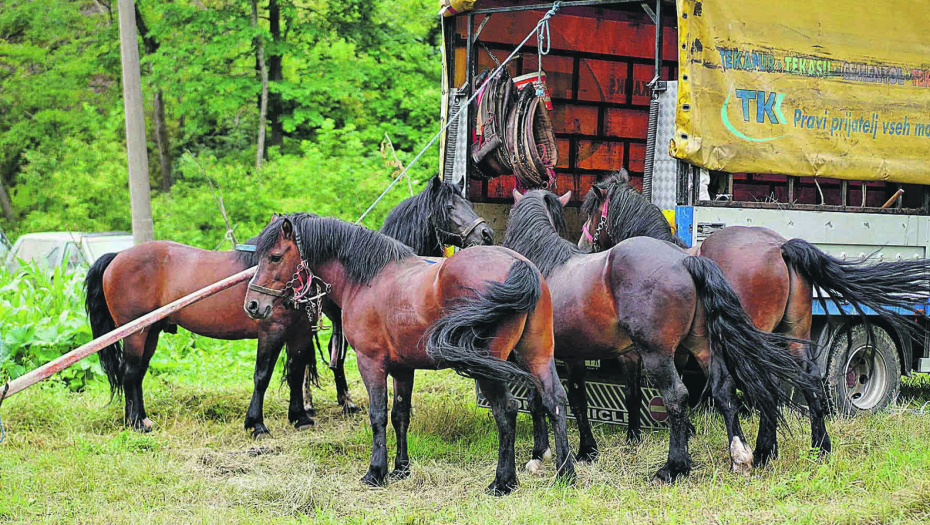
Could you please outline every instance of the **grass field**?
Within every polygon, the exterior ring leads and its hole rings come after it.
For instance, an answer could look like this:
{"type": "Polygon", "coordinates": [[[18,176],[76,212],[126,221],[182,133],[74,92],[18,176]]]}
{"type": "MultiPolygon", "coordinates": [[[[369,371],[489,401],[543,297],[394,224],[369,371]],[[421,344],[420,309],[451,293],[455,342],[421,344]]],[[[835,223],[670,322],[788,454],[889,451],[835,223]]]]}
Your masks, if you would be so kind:
{"type": "MultiPolygon", "coordinates": [[[[482,491],[493,478],[496,459],[496,428],[488,412],[475,406],[473,383],[450,372],[422,372],[417,375],[410,436],[411,478],[374,490],[359,483],[369,460],[370,438],[367,416],[342,417],[328,370],[322,369],[322,389],[314,391],[318,413],[316,429],[297,433],[286,423],[286,392],[274,383],[266,403],[266,421],[274,437],[255,443],[241,426],[251,391],[251,362],[244,358],[251,344],[241,341],[226,355],[194,352],[174,370],[145,378],[147,411],[157,427],[148,435],[130,433],[121,427],[122,402],[108,404],[109,394],[101,383],[78,395],[52,383],[33,388],[5,402],[0,412],[8,434],[0,449],[0,522],[23,523],[440,523],[909,523],[930,521],[930,416],[914,413],[930,396],[928,378],[909,379],[898,403],[885,414],[828,422],[836,452],[825,462],[817,462],[808,449],[809,433],[806,420],[789,415],[789,430],[781,432],[780,459],[748,476],[730,474],[721,418],[703,411],[693,416],[699,434],[690,442],[695,469],[689,480],[663,487],[649,480],[667,453],[667,433],[649,434],[640,446],[625,446],[622,427],[596,426],[603,453],[595,465],[579,465],[576,487],[555,486],[553,463],[546,464],[546,477],[532,477],[520,469],[521,487],[510,496],[495,499],[482,491]]],[[[520,415],[517,455],[521,465],[529,458],[532,441],[528,416],[520,415]]],[[[348,370],[353,396],[367,406],[365,393],[350,355],[348,370]]],[[[757,419],[743,424],[753,442],[757,419]]],[[[574,448],[578,434],[569,423],[574,448]]],[[[389,429],[389,450],[393,452],[393,431],[389,429]]]]}

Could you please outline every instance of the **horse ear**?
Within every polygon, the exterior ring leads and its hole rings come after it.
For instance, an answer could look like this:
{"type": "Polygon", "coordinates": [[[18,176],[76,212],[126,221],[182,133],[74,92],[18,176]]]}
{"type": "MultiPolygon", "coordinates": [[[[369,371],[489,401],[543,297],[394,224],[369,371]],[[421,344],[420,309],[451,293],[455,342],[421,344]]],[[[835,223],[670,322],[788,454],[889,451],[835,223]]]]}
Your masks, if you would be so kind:
{"type": "Polygon", "coordinates": [[[441,186],[442,182],[439,176],[438,175],[433,177],[430,181],[430,191],[434,192],[439,190],[441,186]]]}
{"type": "Polygon", "coordinates": [[[604,193],[602,189],[596,185],[592,185],[592,189],[596,196],[599,200],[604,198],[604,193]]]}
{"type": "Polygon", "coordinates": [[[631,179],[629,173],[625,168],[621,168],[620,173],[619,171],[620,177],[624,182],[629,183],[631,179]]]}
{"type": "Polygon", "coordinates": [[[519,200],[523,198],[523,194],[521,194],[518,190],[514,189],[513,191],[513,195],[515,203],[518,202],[519,202],[519,200]]]}
{"type": "Polygon", "coordinates": [[[571,197],[572,193],[570,190],[568,192],[558,198],[559,201],[563,208],[564,207],[568,204],[568,203],[571,197]]]}
{"type": "Polygon", "coordinates": [[[279,216],[279,214],[275,212],[273,212],[271,220],[271,222],[275,221],[279,216]]]}
{"type": "Polygon", "coordinates": [[[290,219],[285,219],[282,224],[281,229],[285,240],[290,240],[293,235],[293,226],[290,219]]]}

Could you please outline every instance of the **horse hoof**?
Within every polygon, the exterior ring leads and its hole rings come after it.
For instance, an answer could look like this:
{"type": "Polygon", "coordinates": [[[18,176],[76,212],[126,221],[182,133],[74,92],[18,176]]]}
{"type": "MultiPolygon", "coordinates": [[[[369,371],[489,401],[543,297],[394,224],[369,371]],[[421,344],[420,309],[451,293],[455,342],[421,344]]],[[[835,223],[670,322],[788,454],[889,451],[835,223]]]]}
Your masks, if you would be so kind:
{"type": "Polygon", "coordinates": [[[628,431],[626,440],[626,444],[630,446],[636,446],[642,443],[642,436],[641,432],[636,432],[628,431]]]}
{"type": "Polygon", "coordinates": [[[753,452],[738,436],[734,436],[730,446],[731,466],[732,473],[749,473],[753,464],[753,452]]]}
{"type": "Polygon", "coordinates": [[[547,448],[545,452],[543,453],[542,458],[544,462],[549,461],[552,459],[552,455],[551,448],[547,448]]]}
{"type": "Polygon", "coordinates": [[[263,440],[271,438],[270,432],[266,429],[261,430],[257,429],[251,432],[250,434],[253,440],[263,440]]]}
{"type": "Polygon", "coordinates": [[[131,423],[128,425],[132,431],[139,433],[150,433],[152,430],[152,422],[146,419],[131,423]]]}
{"type": "Polygon", "coordinates": [[[308,416],[313,417],[317,416],[317,412],[315,408],[312,406],[305,406],[305,410],[308,416]]]}
{"type": "Polygon", "coordinates": [[[670,485],[687,476],[688,470],[671,469],[666,463],[655,475],[655,479],[665,484],[670,485]]]}
{"type": "Polygon", "coordinates": [[[380,477],[375,475],[370,471],[360,480],[365,484],[371,487],[380,487],[384,486],[384,477],[382,476],[380,477]]]}
{"type": "Polygon", "coordinates": [[[389,474],[389,478],[393,481],[396,481],[408,478],[411,473],[409,466],[405,468],[397,468],[389,474]]]}
{"type": "Polygon", "coordinates": [[[489,485],[487,490],[489,494],[499,497],[508,495],[516,488],[517,484],[516,480],[504,481],[503,482],[496,479],[489,485]]]}
{"type": "Polygon", "coordinates": [[[576,461],[584,463],[592,463],[597,461],[599,454],[598,449],[594,448],[585,448],[580,450],[576,457],[576,461]]]}
{"type": "Polygon", "coordinates": [[[528,473],[532,475],[540,476],[544,476],[543,467],[543,461],[539,459],[531,459],[526,465],[525,467],[528,473]]]}
{"type": "Polygon", "coordinates": [[[298,431],[304,431],[312,429],[314,427],[314,423],[310,421],[310,423],[299,424],[295,424],[295,429],[298,431]]]}
{"type": "Polygon", "coordinates": [[[356,405],[350,402],[343,405],[342,412],[343,416],[350,416],[360,412],[360,408],[356,405]]]}

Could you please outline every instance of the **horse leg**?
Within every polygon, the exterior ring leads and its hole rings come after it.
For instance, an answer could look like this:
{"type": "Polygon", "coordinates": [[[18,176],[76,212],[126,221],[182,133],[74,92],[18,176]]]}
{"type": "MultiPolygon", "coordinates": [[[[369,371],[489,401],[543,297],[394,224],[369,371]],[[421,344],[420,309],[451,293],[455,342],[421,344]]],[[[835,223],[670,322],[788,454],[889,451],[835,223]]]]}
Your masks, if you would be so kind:
{"type": "Polygon", "coordinates": [[[372,432],[372,449],[369,470],[362,478],[362,482],[372,486],[382,486],[388,471],[386,441],[387,411],[387,372],[383,364],[361,354],[357,354],[359,371],[369,393],[369,415],[372,432]]]}
{"type": "Polygon", "coordinates": [[[736,385],[734,379],[727,369],[722,357],[713,358],[707,338],[698,339],[693,337],[684,342],[682,349],[689,349],[707,378],[709,388],[715,407],[720,413],[723,418],[727,433],[727,445],[731,459],[731,468],[733,472],[748,472],[753,463],[753,451],[748,445],[739,420],[739,411],[740,407],[736,399],[736,385]]]}
{"type": "Polygon", "coordinates": [[[391,414],[391,421],[395,431],[397,447],[394,470],[389,474],[392,480],[404,479],[410,475],[410,470],[407,443],[407,430],[410,422],[411,404],[411,399],[414,381],[414,370],[403,370],[392,372],[394,383],[394,402],[391,414]]]}
{"type": "Polygon", "coordinates": [[[313,401],[312,390],[313,385],[311,379],[310,364],[304,366],[303,375],[303,383],[302,390],[304,402],[304,408],[308,416],[313,417],[317,415],[313,401]]]}
{"type": "Polygon", "coordinates": [[[488,487],[488,491],[493,495],[500,496],[509,494],[518,484],[515,465],[515,433],[517,410],[517,401],[511,394],[506,384],[482,379],[478,381],[478,386],[489,403],[498,427],[499,447],[499,455],[495,479],[488,487]]]}
{"type": "MultiPolygon", "coordinates": [[[[688,429],[686,424],[688,415],[688,394],[687,389],[679,377],[674,362],[672,352],[647,352],[642,353],[643,362],[649,376],[659,389],[669,417],[669,452],[667,461],[656,474],[656,478],[667,483],[672,483],[680,477],[688,475],[691,469],[691,460],[688,450],[688,429]]],[[[639,345],[640,348],[646,348],[646,345],[639,345]]]]}
{"type": "Polygon", "coordinates": [[[754,455],[747,442],[742,430],[738,415],[739,407],[735,397],[736,389],[735,381],[725,368],[722,359],[717,359],[712,362],[710,372],[706,374],[710,383],[711,395],[718,410],[723,417],[727,433],[728,444],[731,461],[731,471],[736,472],[748,472],[753,463],[754,455]]]}
{"type": "MultiPolygon", "coordinates": [[[[789,267],[790,293],[785,315],[775,331],[799,340],[789,344],[789,351],[801,364],[806,373],[819,380],[821,376],[819,368],[810,351],[810,346],[802,341],[810,340],[812,300],[812,286],[793,269],[789,267]]],[[[830,454],[832,447],[830,438],[825,426],[826,411],[824,393],[821,389],[803,392],[808,406],[811,428],[812,448],[819,449],[821,455],[830,454]]]]}
{"type": "Polygon", "coordinates": [[[154,339],[150,342],[150,335],[155,329],[149,328],[127,337],[124,341],[124,359],[122,365],[122,369],[125,403],[125,422],[132,430],[145,433],[150,432],[152,424],[147,418],[144,407],[142,389],[142,383],[147,367],[148,361],[145,356],[154,352],[158,337],[157,331],[154,332],[154,339]],[[150,345],[151,353],[147,352],[150,345]]]}
{"type": "Polygon", "coordinates": [[[337,399],[339,403],[343,408],[343,415],[352,415],[360,411],[359,407],[351,400],[350,392],[347,383],[344,370],[344,364],[347,347],[347,342],[344,338],[341,321],[341,317],[336,315],[330,317],[333,327],[329,344],[330,356],[338,355],[331,366],[334,376],[335,383],[337,391],[337,399]]]}
{"type": "Polygon", "coordinates": [[[526,470],[532,474],[543,475],[542,466],[543,462],[551,458],[551,453],[548,436],[548,424],[547,424],[545,407],[538,389],[531,386],[529,389],[529,408],[533,421],[534,443],[531,460],[525,466],[526,470]]]}
{"type": "Polygon", "coordinates": [[[287,343],[286,349],[289,363],[285,371],[287,382],[289,386],[289,397],[288,420],[299,431],[310,429],[315,423],[308,413],[305,406],[304,385],[307,370],[309,366],[307,362],[311,359],[315,359],[314,348],[311,341],[309,345],[298,336],[292,336],[287,343]]]}
{"type": "Polygon", "coordinates": [[[568,383],[568,399],[579,429],[580,439],[579,449],[576,459],[581,462],[595,462],[599,454],[597,442],[593,435],[588,417],[585,381],[585,366],[583,361],[573,361],[568,363],[569,372],[568,383]]]}
{"type": "Polygon", "coordinates": [[[250,404],[246,414],[244,425],[246,430],[251,430],[251,436],[256,439],[270,435],[270,432],[263,422],[263,405],[265,394],[272,375],[274,367],[284,343],[282,334],[280,330],[274,329],[259,333],[255,367],[253,378],[254,387],[250,404]]]}
{"type": "Polygon", "coordinates": [[[641,361],[639,354],[634,350],[621,355],[618,359],[623,367],[625,382],[624,399],[627,411],[628,422],[627,427],[627,444],[639,444],[642,440],[641,424],[642,420],[641,410],[642,402],[642,384],[641,361]]]}

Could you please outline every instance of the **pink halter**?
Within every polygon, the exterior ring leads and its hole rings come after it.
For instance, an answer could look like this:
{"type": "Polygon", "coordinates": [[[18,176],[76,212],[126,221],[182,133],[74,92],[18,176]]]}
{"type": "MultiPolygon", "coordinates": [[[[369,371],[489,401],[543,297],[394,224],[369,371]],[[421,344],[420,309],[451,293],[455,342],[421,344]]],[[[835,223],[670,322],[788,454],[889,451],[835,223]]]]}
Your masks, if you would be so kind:
{"type": "MultiPolygon", "coordinates": [[[[588,240],[594,244],[595,240],[588,228],[588,224],[587,220],[583,226],[583,233],[588,240]]],[[[602,207],[602,211],[601,220],[606,220],[608,213],[608,202],[610,201],[606,198],[602,207]]]]}

